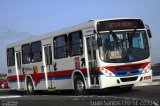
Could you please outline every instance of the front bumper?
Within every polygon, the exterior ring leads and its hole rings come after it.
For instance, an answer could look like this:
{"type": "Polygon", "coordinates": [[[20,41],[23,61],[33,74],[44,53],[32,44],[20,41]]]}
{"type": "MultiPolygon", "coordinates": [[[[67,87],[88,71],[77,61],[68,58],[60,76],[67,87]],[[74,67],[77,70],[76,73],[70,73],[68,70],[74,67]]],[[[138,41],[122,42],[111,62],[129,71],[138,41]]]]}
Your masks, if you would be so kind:
{"type": "Polygon", "coordinates": [[[108,77],[103,74],[104,75],[100,75],[100,87],[101,89],[111,87],[117,86],[132,85],[139,83],[152,82],[152,71],[148,71],[150,72],[142,74],[131,76],[117,77],[112,76],[114,77],[108,77]]]}

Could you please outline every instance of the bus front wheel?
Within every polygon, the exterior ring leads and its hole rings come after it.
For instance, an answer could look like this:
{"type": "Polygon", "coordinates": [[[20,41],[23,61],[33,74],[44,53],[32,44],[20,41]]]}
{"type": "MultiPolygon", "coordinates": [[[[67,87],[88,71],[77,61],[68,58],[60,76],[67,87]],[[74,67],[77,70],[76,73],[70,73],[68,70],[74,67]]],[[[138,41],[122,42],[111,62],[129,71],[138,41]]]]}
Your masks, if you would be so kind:
{"type": "Polygon", "coordinates": [[[29,95],[33,95],[34,93],[34,89],[33,84],[31,79],[28,79],[27,82],[27,94],[29,95]]]}

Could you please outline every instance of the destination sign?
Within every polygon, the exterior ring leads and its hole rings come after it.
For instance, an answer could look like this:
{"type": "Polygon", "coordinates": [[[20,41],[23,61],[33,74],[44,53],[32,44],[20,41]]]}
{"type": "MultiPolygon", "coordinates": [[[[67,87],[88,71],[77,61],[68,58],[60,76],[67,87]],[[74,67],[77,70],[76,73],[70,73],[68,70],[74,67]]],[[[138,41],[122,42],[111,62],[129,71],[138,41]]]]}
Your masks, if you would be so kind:
{"type": "Polygon", "coordinates": [[[143,29],[144,28],[144,24],[143,24],[142,20],[138,19],[125,19],[121,20],[113,20],[105,21],[101,21],[97,23],[97,29],[98,31],[102,31],[117,30],[132,29],[143,29]]]}

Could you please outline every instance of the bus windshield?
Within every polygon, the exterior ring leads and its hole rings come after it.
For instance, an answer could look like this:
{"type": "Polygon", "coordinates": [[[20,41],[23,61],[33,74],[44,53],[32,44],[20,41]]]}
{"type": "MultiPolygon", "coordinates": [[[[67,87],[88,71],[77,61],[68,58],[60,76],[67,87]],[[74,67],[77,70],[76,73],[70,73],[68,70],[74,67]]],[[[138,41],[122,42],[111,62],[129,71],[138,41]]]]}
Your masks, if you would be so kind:
{"type": "Polygon", "coordinates": [[[102,45],[103,46],[99,47],[100,52],[100,56],[101,60],[107,62],[112,63],[133,62],[145,59],[149,57],[149,49],[148,42],[147,38],[146,33],[145,31],[138,31],[134,30],[136,31],[128,31],[114,32],[100,33],[100,35],[102,39],[102,45]]]}

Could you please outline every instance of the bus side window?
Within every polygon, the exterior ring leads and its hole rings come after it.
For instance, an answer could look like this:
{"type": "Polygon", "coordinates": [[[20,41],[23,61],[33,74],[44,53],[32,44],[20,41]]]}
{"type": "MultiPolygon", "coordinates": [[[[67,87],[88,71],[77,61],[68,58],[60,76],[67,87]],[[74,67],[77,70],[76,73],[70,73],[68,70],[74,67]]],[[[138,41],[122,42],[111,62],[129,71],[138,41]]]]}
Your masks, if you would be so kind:
{"type": "Polygon", "coordinates": [[[31,59],[31,51],[30,44],[24,44],[26,45],[22,45],[22,63],[25,64],[30,63],[31,59]]]}
{"type": "Polygon", "coordinates": [[[87,40],[87,44],[88,56],[88,60],[91,60],[91,47],[90,42],[90,38],[87,38],[86,42],[87,40]]]}
{"type": "Polygon", "coordinates": [[[65,58],[68,57],[68,46],[67,39],[67,35],[60,35],[62,36],[58,36],[54,38],[54,55],[55,59],[65,58]]]}
{"type": "Polygon", "coordinates": [[[83,42],[82,35],[82,31],[79,31],[71,33],[69,35],[69,40],[70,52],[69,50],[70,54],[69,52],[70,56],[75,56],[84,54],[83,53],[83,42]]]}
{"type": "Polygon", "coordinates": [[[40,62],[42,59],[42,54],[41,41],[36,41],[38,42],[32,42],[31,44],[32,58],[32,62],[40,62]]]}
{"type": "Polygon", "coordinates": [[[14,48],[11,48],[7,49],[7,65],[10,66],[14,66],[15,64],[14,52],[14,48]]]}

